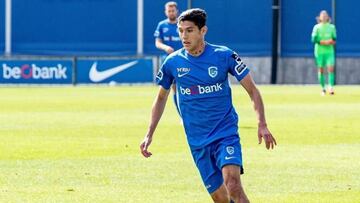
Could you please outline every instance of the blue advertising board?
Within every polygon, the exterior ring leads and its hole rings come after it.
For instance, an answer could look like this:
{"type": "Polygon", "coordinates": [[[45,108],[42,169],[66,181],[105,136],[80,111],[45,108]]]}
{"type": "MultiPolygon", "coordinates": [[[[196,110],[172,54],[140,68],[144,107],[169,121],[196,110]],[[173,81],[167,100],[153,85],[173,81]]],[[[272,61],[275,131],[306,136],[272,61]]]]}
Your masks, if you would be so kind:
{"type": "Polygon", "coordinates": [[[72,84],[73,64],[72,60],[0,60],[0,83],[7,84],[56,84],[72,84]]]}
{"type": "Polygon", "coordinates": [[[3,54],[4,53],[5,45],[5,1],[1,1],[3,2],[0,2],[0,54],[3,54]]]}
{"type": "Polygon", "coordinates": [[[87,83],[109,83],[113,82],[118,83],[132,83],[153,82],[153,59],[78,59],[76,64],[77,70],[76,79],[76,83],[82,84],[87,83]]]}
{"type": "MultiPolygon", "coordinates": [[[[12,0],[12,49],[13,53],[18,54],[54,55],[97,55],[104,53],[119,55],[131,55],[136,54],[137,24],[137,1],[119,0],[37,0],[25,1],[23,0],[17,1],[12,0]]],[[[0,10],[0,15],[2,15],[3,10],[0,10]]]]}

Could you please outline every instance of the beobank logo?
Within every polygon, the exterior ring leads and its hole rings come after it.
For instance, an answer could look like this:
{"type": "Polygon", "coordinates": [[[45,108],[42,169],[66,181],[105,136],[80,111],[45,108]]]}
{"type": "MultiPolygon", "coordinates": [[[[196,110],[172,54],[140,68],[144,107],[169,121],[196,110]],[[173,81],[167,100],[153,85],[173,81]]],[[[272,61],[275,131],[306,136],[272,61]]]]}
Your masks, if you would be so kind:
{"type": "Polygon", "coordinates": [[[67,79],[66,70],[67,72],[67,67],[62,65],[63,64],[58,64],[55,66],[39,66],[34,63],[26,64],[24,64],[20,66],[11,66],[6,63],[2,63],[2,75],[4,79],[67,79]]]}
{"type": "Polygon", "coordinates": [[[224,85],[221,83],[215,83],[217,84],[204,86],[199,85],[193,86],[186,88],[180,86],[180,93],[183,95],[196,95],[207,94],[215,92],[218,92],[222,90],[223,89],[222,85],[224,85]]]}

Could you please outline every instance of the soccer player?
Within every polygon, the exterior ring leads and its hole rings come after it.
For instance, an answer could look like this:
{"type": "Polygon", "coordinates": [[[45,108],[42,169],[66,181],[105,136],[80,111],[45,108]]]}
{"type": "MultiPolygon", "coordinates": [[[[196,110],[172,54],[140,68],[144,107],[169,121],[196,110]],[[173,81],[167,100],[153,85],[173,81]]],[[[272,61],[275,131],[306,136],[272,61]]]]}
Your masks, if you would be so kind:
{"type": "Polygon", "coordinates": [[[264,138],[266,149],[274,148],[277,142],[267,127],[262,98],[250,74],[248,68],[234,51],[224,46],[213,45],[205,41],[205,35],[207,31],[206,20],[206,12],[201,9],[191,9],[183,12],[178,19],[179,34],[184,47],[168,56],[157,75],[157,82],[160,86],[157,96],[153,104],[149,128],[140,146],[141,152],[145,157],[149,157],[153,154],[148,149],[153,139],[154,132],[164,110],[171,84],[175,79],[179,96],[179,107],[188,142],[194,160],[206,188],[216,203],[234,202],[239,203],[249,202],[241,183],[240,176],[243,172],[243,165],[240,141],[238,130],[238,116],[232,104],[231,90],[228,79],[228,73],[236,77],[249,95],[254,105],[258,122],[258,135],[259,145],[264,138]]]}
{"type": "MultiPolygon", "coordinates": [[[[165,14],[167,17],[167,19],[160,21],[158,24],[154,34],[155,40],[155,45],[158,49],[163,50],[166,54],[161,57],[161,63],[162,63],[165,57],[175,51],[183,47],[177,30],[177,13],[178,15],[177,3],[173,1],[170,1],[165,4],[165,14]]],[[[174,93],[173,96],[173,100],[178,111],[179,112],[176,94],[176,86],[175,83],[172,87],[174,93]]]]}
{"type": "Polygon", "coordinates": [[[322,89],[321,95],[326,95],[325,81],[324,70],[327,66],[328,76],[328,91],[330,95],[334,95],[334,90],[335,76],[334,71],[335,57],[335,53],[334,46],[336,42],[336,30],[334,25],[330,23],[330,18],[328,14],[325,10],[322,10],[318,18],[318,24],[315,25],[313,29],[311,38],[313,43],[315,44],[314,54],[317,67],[318,67],[318,79],[322,89]]]}

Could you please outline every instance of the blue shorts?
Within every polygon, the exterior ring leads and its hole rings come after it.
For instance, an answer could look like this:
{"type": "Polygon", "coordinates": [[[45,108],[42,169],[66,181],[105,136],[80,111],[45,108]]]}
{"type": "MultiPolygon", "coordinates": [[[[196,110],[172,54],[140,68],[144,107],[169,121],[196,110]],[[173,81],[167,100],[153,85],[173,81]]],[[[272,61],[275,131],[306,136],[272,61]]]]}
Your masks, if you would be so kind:
{"type": "Polygon", "coordinates": [[[215,192],[223,183],[223,178],[221,169],[226,165],[236,165],[240,166],[240,173],[243,174],[241,145],[240,144],[240,140],[238,135],[234,135],[216,141],[202,148],[191,151],[194,161],[198,169],[204,184],[209,193],[215,192]]]}

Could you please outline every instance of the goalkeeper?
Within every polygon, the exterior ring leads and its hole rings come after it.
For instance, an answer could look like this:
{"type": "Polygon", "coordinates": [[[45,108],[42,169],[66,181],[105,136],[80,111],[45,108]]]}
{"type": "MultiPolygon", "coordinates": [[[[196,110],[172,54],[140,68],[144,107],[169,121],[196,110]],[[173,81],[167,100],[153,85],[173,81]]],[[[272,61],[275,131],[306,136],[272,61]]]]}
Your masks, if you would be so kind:
{"type": "Polygon", "coordinates": [[[334,25],[330,23],[330,18],[327,12],[324,9],[320,14],[318,18],[318,24],[315,25],[313,29],[311,38],[313,43],[315,44],[314,54],[315,56],[315,61],[318,68],[318,79],[322,89],[321,95],[326,95],[325,80],[325,75],[324,77],[325,68],[327,68],[328,76],[328,93],[333,96],[334,92],[335,76],[334,70],[335,58],[335,51],[334,46],[336,42],[336,30],[334,25]]]}

